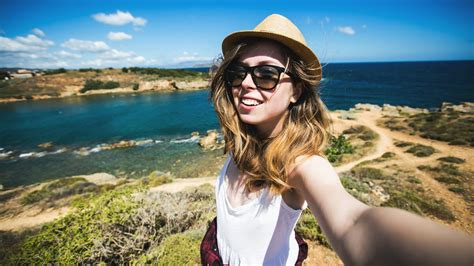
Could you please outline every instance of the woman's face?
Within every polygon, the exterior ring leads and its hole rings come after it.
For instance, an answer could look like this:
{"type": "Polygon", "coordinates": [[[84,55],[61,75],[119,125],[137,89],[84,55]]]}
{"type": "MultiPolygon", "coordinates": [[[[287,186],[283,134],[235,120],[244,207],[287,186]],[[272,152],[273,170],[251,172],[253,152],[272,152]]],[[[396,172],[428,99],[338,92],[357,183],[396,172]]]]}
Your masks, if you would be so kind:
{"type": "MultiPolygon", "coordinates": [[[[240,86],[232,87],[232,93],[234,104],[242,122],[255,126],[257,130],[262,137],[272,137],[278,134],[283,128],[284,119],[288,112],[290,103],[295,103],[300,95],[299,91],[295,89],[288,74],[281,72],[279,81],[275,88],[271,90],[263,90],[255,85],[249,72],[240,86]]],[[[284,57],[279,45],[273,42],[267,41],[262,41],[247,47],[243,54],[236,60],[238,64],[248,67],[252,67],[260,65],[270,65],[285,68],[287,64],[287,58],[284,57]]]]}

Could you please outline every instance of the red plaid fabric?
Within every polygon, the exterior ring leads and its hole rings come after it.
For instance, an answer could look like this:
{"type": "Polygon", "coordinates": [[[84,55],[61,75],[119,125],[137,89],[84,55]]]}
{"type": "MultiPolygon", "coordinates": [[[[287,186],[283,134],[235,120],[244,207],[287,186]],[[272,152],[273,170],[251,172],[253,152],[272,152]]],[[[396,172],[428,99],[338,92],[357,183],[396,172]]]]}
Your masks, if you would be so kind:
{"type": "MultiPolygon", "coordinates": [[[[214,266],[223,265],[222,260],[219,254],[217,242],[217,216],[210,224],[208,229],[202,241],[200,246],[201,264],[207,266],[214,266]]],[[[299,234],[295,232],[295,236],[299,247],[299,251],[297,260],[295,264],[297,266],[301,266],[303,262],[307,258],[308,250],[308,245],[299,234]]]]}

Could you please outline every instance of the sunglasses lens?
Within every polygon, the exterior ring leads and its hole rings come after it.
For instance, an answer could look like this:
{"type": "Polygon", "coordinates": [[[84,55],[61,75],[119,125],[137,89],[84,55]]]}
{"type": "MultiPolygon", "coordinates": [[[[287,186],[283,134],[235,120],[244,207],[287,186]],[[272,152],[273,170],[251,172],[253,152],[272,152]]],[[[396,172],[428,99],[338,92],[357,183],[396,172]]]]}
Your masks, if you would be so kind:
{"type": "Polygon", "coordinates": [[[231,66],[226,70],[225,77],[226,81],[230,83],[232,87],[240,86],[244,79],[245,79],[246,73],[246,69],[238,66],[231,66]]]}
{"type": "Polygon", "coordinates": [[[275,68],[271,66],[262,66],[260,67],[256,67],[253,72],[253,76],[257,86],[260,88],[265,89],[272,89],[275,87],[279,80],[280,72],[275,68]]]}

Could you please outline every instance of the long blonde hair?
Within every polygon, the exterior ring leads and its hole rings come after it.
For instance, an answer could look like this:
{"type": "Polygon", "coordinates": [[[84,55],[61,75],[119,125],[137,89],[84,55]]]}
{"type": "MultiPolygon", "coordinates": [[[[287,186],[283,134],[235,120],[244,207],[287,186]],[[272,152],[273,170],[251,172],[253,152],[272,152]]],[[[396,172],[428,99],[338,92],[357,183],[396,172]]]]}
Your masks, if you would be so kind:
{"type": "Polygon", "coordinates": [[[288,70],[292,75],[293,86],[301,86],[302,92],[297,102],[289,106],[289,111],[282,130],[276,137],[269,139],[260,139],[254,126],[243,123],[240,119],[234,105],[231,93],[224,80],[224,73],[229,64],[239,57],[248,46],[258,40],[247,40],[235,46],[224,58],[220,58],[212,74],[210,96],[222,128],[222,132],[225,140],[225,153],[230,152],[239,170],[249,176],[245,181],[247,188],[258,187],[264,184],[269,185],[272,192],[281,193],[290,187],[287,182],[290,167],[298,156],[322,155],[322,151],[327,139],[327,130],[330,122],[327,109],[321,100],[318,92],[319,78],[311,74],[311,66],[305,64],[292,53],[288,48],[279,44],[283,53],[289,60],[288,70]]]}

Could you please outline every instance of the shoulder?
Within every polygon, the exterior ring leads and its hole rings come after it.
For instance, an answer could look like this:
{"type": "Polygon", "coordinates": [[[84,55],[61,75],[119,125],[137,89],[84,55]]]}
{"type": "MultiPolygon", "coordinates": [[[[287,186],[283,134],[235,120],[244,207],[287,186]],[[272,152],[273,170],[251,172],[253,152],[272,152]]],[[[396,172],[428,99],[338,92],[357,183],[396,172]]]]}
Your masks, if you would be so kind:
{"type": "Polygon", "coordinates": [[[289,176],[290,185],[294,187],[298,187],[304,183],[316,181],[321,182],[331,182],[338,181],[339,179],[335,170],[328,160],[321,156],[315,155],[310,156],[300,156],[296,159],[292,169],[289,176]]]}

